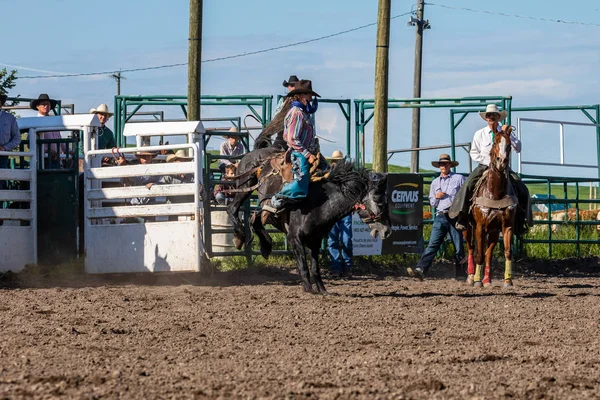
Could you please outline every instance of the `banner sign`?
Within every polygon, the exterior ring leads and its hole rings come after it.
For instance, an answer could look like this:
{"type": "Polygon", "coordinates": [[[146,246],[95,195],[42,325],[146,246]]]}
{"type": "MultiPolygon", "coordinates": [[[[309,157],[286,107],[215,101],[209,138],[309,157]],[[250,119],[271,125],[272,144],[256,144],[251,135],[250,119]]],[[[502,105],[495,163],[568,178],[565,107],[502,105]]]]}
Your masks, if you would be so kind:
{"type": "Polygon", "coordinates": [[[353,255],[356,256],[363,256],[382,255],[382,241],[379,237],[376,239],[371,236],[369,226],[362,221],[357,213],[352,213],[352,233],[353,255]]]}
{"type": "Polygon", "coordinates": [[[415,174],[388,174],[388,185],[387,192],[391,223],[392,235],[383,241],[382,246],[382,254],[422,253],[423,249],[422,233],[423,227],[422,219],[423,201],[423,179],[421,175],[415,174]]]}

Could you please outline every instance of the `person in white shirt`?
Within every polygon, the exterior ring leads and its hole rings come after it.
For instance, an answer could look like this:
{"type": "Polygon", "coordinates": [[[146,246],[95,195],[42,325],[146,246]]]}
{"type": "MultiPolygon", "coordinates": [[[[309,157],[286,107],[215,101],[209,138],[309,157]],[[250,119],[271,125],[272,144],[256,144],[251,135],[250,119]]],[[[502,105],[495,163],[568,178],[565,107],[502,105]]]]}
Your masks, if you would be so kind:
{"type": "MultiPolygon", "coordinates": [[[[456,228],[461,231],[466,229],[469,203],[476,185],[479,180],[490,164],[490,154],[493,144],[493,133],[501,130],[499,122],[505,119],[508,114],[506,110],[500,111],[496,104],[488,104],[485,112],[479,112],[479,115],[487,122],[487,126],[475,132],[471,145],[470,155],[471,159],[479,164],[469,176],[465,183],[457,194],[449,210],[449,217],[456,220],[456,228]]],[[[516,234],[520,236],[526,233],[530,224],[530,199],[529,192],[526,186],[512,171],[510,175],[510,180],[516,192],[519,204],[516,221],[516,234]]],[[[512,150],[518,153],[521,151],[521,142],[512,132],[510,136],[512,150]]]]}

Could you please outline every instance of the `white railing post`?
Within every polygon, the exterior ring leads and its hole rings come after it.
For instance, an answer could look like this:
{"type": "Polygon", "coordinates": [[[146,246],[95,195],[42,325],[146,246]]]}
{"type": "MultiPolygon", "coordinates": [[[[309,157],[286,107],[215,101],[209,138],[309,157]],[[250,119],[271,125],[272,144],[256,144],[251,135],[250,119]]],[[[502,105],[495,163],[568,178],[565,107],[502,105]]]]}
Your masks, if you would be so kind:
{"type": "Polygon", "coordinates": [[[564,156],[564,127],[563,123],[560,123],[559,126],[560,147],[560,160],[561,164],[564,164],[565,163],[564,156]]]}

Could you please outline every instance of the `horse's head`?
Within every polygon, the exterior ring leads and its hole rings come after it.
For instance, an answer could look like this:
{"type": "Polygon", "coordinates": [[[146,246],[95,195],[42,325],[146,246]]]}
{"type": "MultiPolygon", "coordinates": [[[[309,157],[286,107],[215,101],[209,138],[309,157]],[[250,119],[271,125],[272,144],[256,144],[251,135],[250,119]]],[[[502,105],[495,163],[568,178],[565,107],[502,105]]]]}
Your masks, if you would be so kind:
{"type": "Polygon", "coordinates": [[[513,128],[505,125],[501,131],[494,134],[494,143],[490,155],[490,168],[502,172],[506,171],[509,167],[510,163],[511,146],[510,133],[513,128]]]}
{"type": "Polygon", "coordinates": [[[379,173],[370,173],[368,180],[368,188],[366,193],[361,202],[362,207],[357,211],[362,221],[368,225],[371,229],[371,235],[375,238],[379,235],[384,239],[390,236],[391,232],[391,224],[386,193],[387,183],[387,175],[379,173]]]}

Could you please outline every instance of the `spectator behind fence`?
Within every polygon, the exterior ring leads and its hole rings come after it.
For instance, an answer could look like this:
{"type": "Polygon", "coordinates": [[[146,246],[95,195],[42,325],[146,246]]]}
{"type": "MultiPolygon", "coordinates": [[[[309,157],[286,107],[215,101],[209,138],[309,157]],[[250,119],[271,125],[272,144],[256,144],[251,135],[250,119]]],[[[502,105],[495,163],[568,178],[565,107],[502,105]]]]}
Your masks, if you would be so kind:
{"type": "Polygon", "coordinates": [[[108,121],[114,114],[109,112],[108,106],[105,104],[100,104],[96,109],[92,108],[90,111],[91,114],[96,114],[102,126],[98,129],[97,137],[97,141],[98,149],[110,149],[116,147],[116,143],[113,132],[105,125],[108,121]]]}
{"type": "MultiPolygon", "coordinates": [[[[149,191],[153,185],[159,183],[161,176],[151,175],[147,175],[143,176],[139,176],[125,178],[121,179],[124,186],[145,186],[149,191]]],[[[153,159],[158,155],[154,152],[143,151],[139,151],[135,153],[135,155],[141,165],[151,164],[153,159]]],[[[131,205],[146,205],[155,203],[155,197],[139,197],[129,199],[131,205]]],[[[117,162],[120,165],[124,165],[128,162],[122,157],[120,157],[117,162]]]]}
{"type": "MultiPolygon", "coordinates": [[[[66,154],[66,144],[60,143],[60,152],[58,144],[43,144],[41,151],[42,156],[44,160],[44,169],[56,169],[60,168],[60,154],[66,154]]],[[[54,109],[57,104],[56,100],[52,99],[46,94],[40,94],[37,99],[30,101],[30,109],[38,111],[38,117],[44,117],[49,116],[50,110],[54,109]]],[[[38,139],[61,139],[61,135],[59,131],[38,132],[38,139]]],[[[28,132],[27,139],[31,140],[28,132]]]]}
{"type": "MultiPolygon", "coordinates": [[[[21,139],[17,122],[15,117],[11,113],[0,110],[0,151],[11,151],[19,146],[21,139]]],[[[9,168],[9,156],[0,156],[0,169],[5,169],[9,168]]],[[[0,94],[0,107],[3,106],[7,99],[7,95],[4,94],[0,94]]],[[[6,187],[6,181],[0,179],[0,190],[4,190],[6,187]]],[[[0,202],[0,208],[1,208],[4,202],[0,202]]]]}
{"type": "MultiPolygon", "coordinates": [[[[225,136],[225,141],[221,144],[220,149],[220,155],[231,156],[236,156],[244,154],[244,147],[240,141],[239,136],[225,136]]],[[[222,174],[226,173],[225,172],[225,167],[234,163],[235,162],[228,159],[219,159],[218,164],[219,169],[222,174]]],[[[228,131],[232,133],[237,133],[238,131],[237,127],[233,127],[228,131]]]]}
{"type": "MultiPolygon", "coordinates": [[[[194,183],[194,174],[190,173],[185,174],[169,175],[163,176],[160,180],[160,184],[181,184],[194,183]]],[[[168,155],[166,161],[168,163],[188,162],[193,160],[193,157],[187,156],[186,150],[181,149],[172,154],[168,155]]],[[[182,195],[180,196],[169,196],[167,200],[170,203],[185,203],[194,202],[194,195],[182,195]]]]}
{"type": "MultiPolygon", "coordinates": [[[[229,184],[220,184],[215,186],[213,194],[217,203],[221,205],[226,205],[233,200],[233,194],[227,193],[226,191],[234,187],[233,185],[229,184]]],[[[225,167],[225,172],[221,179],[224,180],[230,180],[234,178],[236,174],[237,168],[237,164],[230,164],[225,167]]]]}

